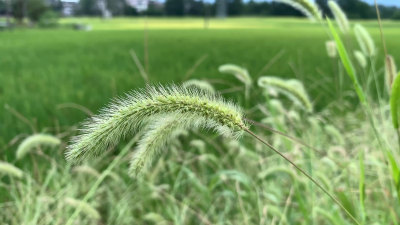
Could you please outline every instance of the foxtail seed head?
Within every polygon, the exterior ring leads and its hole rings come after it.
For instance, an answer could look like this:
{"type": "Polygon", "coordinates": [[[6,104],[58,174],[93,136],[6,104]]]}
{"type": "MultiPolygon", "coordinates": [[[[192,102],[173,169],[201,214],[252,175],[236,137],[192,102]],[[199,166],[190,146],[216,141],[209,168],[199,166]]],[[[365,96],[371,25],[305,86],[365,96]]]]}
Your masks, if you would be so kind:
{"type": "Polygon", "coordinates": [[[95,177],[100,177],[100,173],[95,169],[91,167],[88,165],[81,165],[79,166],[74,166],[76,167],[72,168],[72,172],[79,174],[85,174],[95,177]]]}
{"type": "Polygon", "coordinates": [[[54,147],[60,144],[61,140],[58,138],[54,136],[46,134],[36,134],[30,136],[23,140],[19,146],[18,147],[16,154],[17,159],[21,159],[22,158],[34,148],[40,146],[47,146],[54,147]]]}
{"type": "MultiPolygon", "coordinates": [[[[160,151],[164,149],[169,145],[171,140],[175,140],[181,133],[181,130],[197,129],[200,128],[213,129],[223,135],[232,131],[228,130],[218,124],[189,114],[184,115],[174,114],[169,115],[163,115],[157,118],[154,118],[152,122],[147,126],[143,136],[139,142],[138,146],[133,155],[130,165],[129,172],[131,176],[139,176],[151,166],[154,158],[158,155],[160,151]]],[[[236,133],[235,137],[241,134],[240,133],[236,133]]]]}
{"type": "Polygon", "coordinates": [[[236,78],[242,82],[247,86],[251,86],[252,84],[252,80],[247,70],[246,69],[233,64],[224,64],[219,67],[219,72],[224,73],[233,74],[236,78]]]}
{"type": "Polygon", "coordinates": [[[396,65],[394,59],[391,55],[387,55],[385,61],[385,74],[386,84],[389,92],[389,94],[392,87],[393,82],[396,77],[397,73],[397,70],[396,65]]]}
{"type": "Polygon", "coordinates": [[[74,208],[76,208],[81,207],[82,213],[83,213],[87,216],[92,219],[97,220],[101,218],[100,213],[93,207],[89,204],[84,201],[83,201],[68,197],[64,198],[64,203],[74,208]]]}
{"type": "Polygon", "coordinates": [[[116,145],[121,138],[131,133],[140,129],[156,116],[168,114],[175,114],[191,116],[199,119],[203,119],[216,124],[222,128],[235,132],[243,130],[246,126],[240,109],[233,104],[225,101],[220,97],[194,89],[190,89],[176,86],[164,87],[160,86],[156,87],[149,85],[146,89],[129,94],[124,99],[120,99],[116,101],[110,106],[102,111],[100,115],[94,117],[84,124],[84,128],[81,130],[82,134],[74,138],[66,154],[67,160],[75,162],[80,161],[90,156],[97,155],[107,149],[116,145]]]}
{"type": "Polygon", "coordinates": [[[374,56],[376,53],[375,45],[373,40],[369,33],[368,32],[362,25],[358,24],[356,24],[354,28],[355,34],[358,42],[363,53],[368,56],[374,56]]]}
{"type": "Polygon", "coordinates": [[[8,175],[19,178],[22,178],[23,174],[23,171],[11,164],[6,162],[1,162],[0,160],[0,173],[8,174],[8,175]]]}
{"type": "Polygon", "coordinates": [[[325,43],[328,57],[332,58],[336,58],[337,56],[337,50],[335,41],[326,41],[325,43]]]}
{"type": "Polygon", "coordinates": [[[399,116],[400,110],[400,73],[399,73],[394,80],[391,91],[390,98],[390,105],[392,120],[393,125],[395,129],[399,129],[399,120],[400,114],[399,116]]]}
{"type": "Polygon", "coordinates": [[[263,76],[258,79],[258,85],[266,89],[270,88],[274,88],[288,97],[295,103],[296,103],[307,111],[311,112],[313,111],[313,107],[311,102],[308,96],[302,83],[296,79],[284,80],[280,78],[271,76],[263,76]]]}
{"type": "Polygon", "coordinates": [[[335,1],[331,0],[329,2],[328,0],[328,5],[332,13],[333,14],[338,25],[340,30],[342,31],[342,33],[346,34],[350,31],[350,27],[349,22],[346,15],[335,1]]]}
{"type": "Polygon", "coordinates": [[[185,88],[198,88],[200,90],[213,94],[215,93],[215,89],[214,88],[211,84],[206,81],[199,80],[195,79],[193,79],[183,82],[182,87],[185,88]]]}
{"type": "Polygon", "coordinates": [[[322,16],[321,17],[321,12],[317,5],[313,2],[309,0],[274,0],[288,5],[300,11],[301,12],[311,20],[313,21],[317,20],[321,20],[322,16]]]}
{"type": "Polygon", "coordinates": [[[362,68],[366,68],[367,64],[367,61],[364,54],[360,51],[356,50],[355,52],[354,50],[354,55],[358,63],[361,67],[362,68]]]}

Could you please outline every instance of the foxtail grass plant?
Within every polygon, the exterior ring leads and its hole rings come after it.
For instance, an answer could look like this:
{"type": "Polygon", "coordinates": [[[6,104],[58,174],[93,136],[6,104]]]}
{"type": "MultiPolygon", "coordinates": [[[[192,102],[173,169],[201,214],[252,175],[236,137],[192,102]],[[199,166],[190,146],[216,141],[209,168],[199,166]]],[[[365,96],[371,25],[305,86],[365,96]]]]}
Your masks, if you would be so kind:
{"type": "MultiPolygon", "coordinates": [[[[164,115],[154,119],[146,128],[144,135],[139,142],[138,146],[135,151],[132,158],[130,167],[129,172],[131,176],[139,176],[150,167],[151,164],[156,155],[172,140],[181,134],[181,130],[195,129],[202,128],[218,128],[213,125],[213,123],[208,123],[204,118],[200,118],[196,116],[186,115],[173,114],[171,115],[164,115]]],[[[221,130],[223,135],[225,132],[221,130]]]]}
{"type": "MultiPolygon", "coordinates": [[[[175,86],[165,87],[152,87],[148,86],[145,90],[134,92],[123,99],[102,111],[102,115],[92,118],[92,124],[85,123],[82,135],[78,136],[68,148],[67,159],[73,162],[77,162],[90,156],[97,155],[109,147],[115,146],[120,138],[146,125],[150,129],[145,129],[142,141],[139,145],[137,155],[132,159],[131,171],[136,174],[140,173],[149,163],[163,144],[173,136],[176,128],[202,126],[217,130],[219,133],[235,137],[244,131],[251,136],[269,148],[293,166],[335,202],[351,218],[358,223],[349,211],[333,195],[311,176],[270,144],[254,133],[250,131],[241,112],[240,108],[231,103],[228,103],[221,98],[205,93],[175,86]],[[154,119],[165,117],[159,121],[154,119]],[[149,125],[151,120],[155,124],[149,125]],[[168,115],[172,117],[166,119],[168,115]]],[[[80,203],[78,208],[66,224],[72,224],[79,211],[84,209],[80,203]]],[[[86,202],[95,189],[93,187],[82,201],[86,202]]],[[[105,176],[103,173],[96,183],[97,187],[105,176]]],[[[111,165],[115,165],[119,161],[115,160],[111,165]]],[[[124,148],[124,154],[130,148],[124,148]]]]}
{"type": "Polygon", "coordinates": [[[224,73],[231,74],[233,75],[244,84],[247,86],[251,86],[252,82],[252,80],[247,70],[247,69],[241,67],[233,64],[226,64],[222,65],[218,68],[219,72],[224,73]]]}
{"type": "Polygon", "coordinates": [[[275,0],[276,2],[280,2],[288,5],[300,11],[301,12],[311,20],[313,21],[317,21],[322,19],[321,11],[320,10],[316,4],[313,1],[309,0],[275,0]]]}
{"type": "Polygon", "coordinates": [[[358,24],[357,23],[354,27],[355,36],[362,51],[365,55],[371,57],[371,56],[375,56],[376,52],[376,48],[373,40],[368,31],[362,25],[358,24]]]}
{"type": "Polygon", "coordinates": [[[134,131],[138,131],[153,118],[160,115],[171,113],[176,113],[190,117],[207,120],[207,123],[214,128],[224,133],[234,136],[238,135],[246,125],[242,119],[242,112],[238,107],[231,103],[225,101],[220,97],[194,89],[188,89],[176,86],[170,86],[165,88],[161,86],[154,87],[149,86],[145,89],[128,94],[124,99],[117,100],[110,106],[102,110],[102,114],[95,116],[90,120],[85,123],[81,135],[76,137],[68,148],[66,155],[67,159],[72,162],[78,162],[90,156],[98,155],[108,148],[116,145],[121,138],[134,131]]]}
{"type": "Polygon", "coordinates": [[[0,160],[0,174],[6,174],[10,176],[18,178],[22,178],[23,176],[23,171],[18,168],[12,164],[5,162],[1,162],[0,160]]]}
{"type": "Polygon", "coordinates": [[[400,72],[393,81],[390,97],[390,105],[392,120],[393,127],[398,131],[400,122],[399,123],[400,113],[400,72]]]}
{"type": "Polygon", "coordinates": [[[362,89],[357,77],[356,72],[347,52],[347,51],[341,39],[329,18],[327,18],[328,25],[332,35],[335,40],[340,58],[345,69],[353,84],[353,86],[355,90],[360,101],[364,106],[367,105],[366,98],[363,90],[362,89]]]}
{"type": "MultiPolygon", "coordinates": [[[[400,196],[400,183],[399,178],[400,171],[395,158],[391,150],[391,146],[386,145],[382,133],[377,128],[377,124],[375,116],[370,103],[368,102],[363,90],[358,83],[356,73],[348,56],[340,37],[337,33],[336,30],[328,18],[327,19],[331,33],[334,37],[338,45],[338,49],[341,60],[348,74],[353,81],[353,84],[356,92],[362,105],[370,125],[372,131],[380,149],[386,158],[387,163],[391,168],[392,179],[397,196],[400,196]]],[[[378,96],[378,101],[380,108],[384,103],[381,102],[380,93],[376,76],[376,72],[374,68],[374,64],[372,58],[376,53],[376,51],[374,43],[368,32],[360,25],[356,25],[354,29],[360,46],[364,54],[371,58],[372,73],[376,87],[378,96]]],[[[400,94],[400,80],[397,75],[392,85],[392,89],[390,99],[390,106],[393,126],[397,133],[399,144],[400,147],[400,139],[398,115],[400,94]]],[[[364,188],[364,160],[361,156],[360,165],[361,174],[359,183],[360,191],[360,203],[362,222],[365,223],[366,215],[364,201],[365,201],[364,190],[360,190],[364,188]]],[[[384,123],[383,113],[380,112],[381,123],[384,123]]],[[[383,37],[382,32],[380,37],[383,37]]],[[[380,24],[379,16],[378,19],[380,24]]],[[[377,10],[379,14],[378,7],[377,10]]]]}
{"type": "Polygon", "coordinates": [[[45,146],[54,147],[60,144],[61,140],[58,138],[54,136],[46,134],[36,134],[28,137],[22,141],[18,148],[16,152],[16,155],[17,159],[21,159],[33,149],[40,146],[45,146]]]}
{"type": "Polygon", "coordinates": [[[72,172],[79,174],[85,174],[95,177],[99,177],[100,175],[100,173],[95,169],[87,165],[78,165],[80,166],[76,166],[72,168],[72,172]]]}
{"type": "Polygon", "coordinates": [[[337,53],[336,44],[334,41],[326,41],[325,43],[328,57],[332,58],[336,58],[337,57],[337,53]]]}
{"type": "Polygon", "coordinates": [[[324,131],[330,136],[334,139],[336,144],[343,145],[345,144],[345,141],[343,137],[341,132],[335,127],[332,125],[327,125],[324,127],[324,131]]]}
{"type": "Polygon", "coordinates": [[[345,34],[349,33],[350,29],[350,25],[346,15],[342,10],[338,4],[334,1],[333,0],[329,0],[328,3],[328,5],[331,11],[335,18],[336,22],[338,25],[341,32],[345,34]]]}
{"type": "Polygon", "coordinates": [[[190,87],[198,88],[200,90],[213,94],[215,93],[215,89],[214,88],[209,82],[195,79],[190,79],[192,80],[188,80],[184,82],[183,81],[182,87],[187,88],[192,88],[190,87]]]}
{"type": "Polygon", "coordinates": [[[74,208],[82,207],[81,208],[81,212],[82,212],[88,217],[94,220],[99,220],[101,217],[99,212],[93,207],[89,204],[83,201],[68,197],[67,197],[65,198],[64,199],[64,203],[74,208]]]}
{"type": "Polygon", "coordinates": [[[394,59],[391,55],[387,55],[385,59],[385,77],[387,89],[390,94],[393,82],[395,79],[398,71],[397,70],[396,65],[394,59]]]}
{"type": "Polygon", "coordinates": [[[223,64],[225,65],[221,65],[218,69],[220,73],[232,74],[233,75],[240,81],[244,84],[245,88],[245,96],[246,102],[249,100],[250,90],[253,82],[251,77],[247,69],[241,67],[233,64],[223,64]]]}
{"type": "Polygon", "coordinates": [[[308,96],[302,83],[299,81],[295,79],[285,80],[277,77],[269,76],[263,76],[258,79],[258,85],[263,88],[267,89],[271,89],[271,88],[275,89],[285,95],[295,103],[302,107],[304,109],[308,112],[312,112],[313,111],[313,107],[311,102],[308,96]]]}
{"type": "Polygon", "coordinates": [[[354,50],[354,56],[360,67],[364,69],[367,67],[367,61],[364,54],[360,51],[356,50],[355,52],[354,50]]]}
{"type": "MultiPolygon", "coordinates": [[[[121,151],[118,156],[113,159],[111,163],[109,163],[107,167],[101,174],[97,179],[90,189],[86,194],[82,200],[80,200],[81,202],[86,203],[87,203],[89,199],[93,197],[100,185],[105,179],[109,175],[113,174],[112,171],[121,161],[126,154],[130,151],[131,147],[135,144],[137,140],[140,135],[140,133],[138,133],[131,139],[121,151]]],[[[74,213],[71,216],[65,224],[70,225],[74,224],[75,220],[75,219],[83,209],[84,205],[83,204],[79,204],[75,209],[74,213]]]]}

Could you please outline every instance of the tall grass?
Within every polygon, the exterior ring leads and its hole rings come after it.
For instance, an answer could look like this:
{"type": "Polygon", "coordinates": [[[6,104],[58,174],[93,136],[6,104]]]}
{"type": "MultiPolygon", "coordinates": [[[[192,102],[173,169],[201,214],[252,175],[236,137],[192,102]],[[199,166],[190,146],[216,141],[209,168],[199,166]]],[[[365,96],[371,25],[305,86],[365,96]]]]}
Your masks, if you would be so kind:
{"type": "MultiPolygon", "coordinates": [[[[383,83],[383,63],[380,70],[354,66],[356,59],[348,54],[359,50],[357,46],[347,45],[332,23],[327,21],[341,61],[337,72],[316,70],[324,75],[324,79],[302,80],[303,67],[320,65],[317,60],[310,60],[302,65],[289,60],[289,64],[293,71],[288,70],[297,80],[280,79],[273,84],[267,82],[248,90],[249,101],[243,111],[239,105],[226,102],[225,98],[240,98],[243,89],[237,89],[238,93],[217,97],[196,85],[176,88],[151,87],[116,100],[112,105],[101,111],[84,125],[83,136],[75,140],[68,149],[61,148],[74,161],[84,161],[84,165],[71,167],[57,151],[47,154],[54,159],[49,165],[46,158],[39,158],[37,167],[24,158],[13,163],[23,174],[22,179],[16,179],[8,173],[0,178],[0,221],[9,224],[143,224],[152,223],[185,224],[368,224],[376,222],[383,224],[397,224],[399,220],[400,179],[398,163],[399,157],[395,138],[399,123],[398,109],[399,77],[394,78],[390,98],[390,113],[389,100],[385,94],[379,103],[359,80],[370,79],[373,74],[383,83]],[[353,90],[346,90],[338,102],[331,101],[322,108],[313,106],[334,79],[343,70],[348,73],[347,82],[353,85],[353,90]],[[311,86],[316,86],[319,92],[312,92],[311,86]],[[357,98],[361,103],[361,107],[354,103],[357,98]],[[266,151],[265,145],[269,146],[273,151],[266,151]],[[272,90],[278,86],[285,90],[272,90]],[[248,134],[240,136],[243,130],[248,134]],[[122,149],[127,139],[131,139],[122,149]],[[261,121],[267,124],[260,124],[255,121],[261,121]]],[[[211,71],[216,66],[211,66],[209,79],[217,93],[231,83],[219,79],[228,77],[211,71]]],[[[56,123],[54,128],[46,128],[42,132],[52,131],[63,139],[75,135],[75,126],[61,127],[56,123]]],[[[7,145],[13,148],[21,137],[17,137],[7,145]]],[[[277,66],[282,70],[287,67],[286,62],[277,66]]],[[[321,38],[321,47],[327,38],[321,38]]],[[[376,50],[374,57],[381,57],[376,50]]],[[[330,60],[325,54],[323,60],[330,60]]]]}

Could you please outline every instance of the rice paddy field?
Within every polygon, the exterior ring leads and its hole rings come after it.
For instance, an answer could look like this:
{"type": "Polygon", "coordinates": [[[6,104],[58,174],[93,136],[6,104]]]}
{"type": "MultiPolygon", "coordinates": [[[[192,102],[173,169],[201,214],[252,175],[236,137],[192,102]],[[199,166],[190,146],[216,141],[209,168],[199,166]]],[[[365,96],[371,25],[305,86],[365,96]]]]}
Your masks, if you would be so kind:
{"type": "MultiPolygon", "coordinates": [[[[385,55],[380,36],[378,21],[351,21],[351,25],[362,24],[371,35],[377,49],[373,57],[366,57],[364,67],[352,52],[361,49],[354,33],[340,35],[366,99],[362,102],[343,60],[339,56],[329,57],[326,48],[326,41],[332,40],[332,32],[325,22],[313,23],[305,19],[283,18],[234,18],[205,20],[200,18],[115,18],[108,20],[93,18],[66,18],[61,20],[58,28],[45,29],[33,28],[18,28],[0,32],[0,161],[9,163],[16,167],[0,164],[0,224],[289,224],[400,224],[400,157],[396,131],[393,127],[388,88],[385,84],[385,55]],[[72,137],[78,134],[82,122],[117,98],[146,86],[145,73],[148,77],[148,85],[180,85],[188,81],[199,80],[242,109],[250,130],[269,143],[316,180],[319,185],[332,196],[326,194],[300,171],[247,133],[237,139],[208,130],[198,129],[183,129],[170,138],[142,175],[133,177],[128,174],[131,158],[143,142],[141,132],[126,132],[115,147],[109,145],[104,153],[77,163],[67,163],[65,156],[72,137]],[[295,80],[294,95],[262,83],[259,78],[267,76],[295,80]],[[235,76],[218,68],[225,64],[234,64],[248,71],[247,79],[234,71],[235,76]],[[75,23],[89,25],[89,31],[71,29],[75,23]],[[28,140],[34,134],[52,135],[28,140]],[[295,94],[300,90],[300,98],[295,94]]],[[[395,63],[400,64],[400,22],[383,21],[384,42],[395,63]]],[[[157,130],[158,126],[150,126],[150,130],[157,130]]]]}

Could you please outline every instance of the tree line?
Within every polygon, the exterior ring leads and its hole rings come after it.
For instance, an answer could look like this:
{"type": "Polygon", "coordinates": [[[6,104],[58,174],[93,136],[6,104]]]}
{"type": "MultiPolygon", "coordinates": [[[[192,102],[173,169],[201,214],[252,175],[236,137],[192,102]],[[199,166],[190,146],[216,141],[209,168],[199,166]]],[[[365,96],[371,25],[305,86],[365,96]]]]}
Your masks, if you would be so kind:
{"type": "MultiPolygon", "coordinates": [[[[108,11],[114,16],[138,16],[142,15],[155,16],[188,16],[211,17],[216,15],[220,17],[231,16],[286,16],[303,17],[301,13],[289,6],[276,2],[263,2],[251,0],[245,2],[242,0],[217,0],[211,3],[200,0],[167,0],[163,3],[153,0],[149,0],[149,2],[147,10],[139,12],[125,1],[127,0],[80,0],[78,4],[74,7],[74,15],[81,16],[97,16],[102,15],[102,10],[99,6],[99,1],[106,5],[108,11]]],[[[13,17],[17,20],[21,20],[28,17],[31,21],[38,21],[42,15],[49,11],[55,12],[61,14],[62,8],[62,4],[61,0],[0,0],[0,15],[9,15],[13,17]]],[[[375,7],[359,0],[337,0],[337,2],[345,12],[350,19],[376,19],[376,14],[375,7]]],[[[400,19],[400,9],[396,7],[380,6],[381,17],[385,19],[400,19]]],[[[321,10],[324,15],[331,16],[327,4],[328,0],[316,0],[316,3],[320,6],[321,10]]]]}

